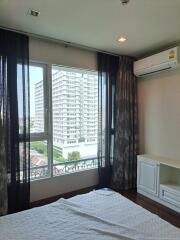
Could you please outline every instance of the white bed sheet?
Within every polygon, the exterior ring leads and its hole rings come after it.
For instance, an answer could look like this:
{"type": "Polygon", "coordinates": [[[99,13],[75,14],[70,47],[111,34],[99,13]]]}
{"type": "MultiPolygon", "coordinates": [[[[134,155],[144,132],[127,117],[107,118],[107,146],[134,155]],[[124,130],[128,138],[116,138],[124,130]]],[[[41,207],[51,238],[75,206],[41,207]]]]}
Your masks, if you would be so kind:
{"type": "Polygon", "coordinates": [[[76,196],[67,200],[61,199],[54,203],[41,207],[6,216],[0,218],[0,240],[77,240],[118,240],[176,240],[180,240],[180,229],[175,227],[127,199],[119,194],[112,191],[98,190],[82,195],[76,196]]]}

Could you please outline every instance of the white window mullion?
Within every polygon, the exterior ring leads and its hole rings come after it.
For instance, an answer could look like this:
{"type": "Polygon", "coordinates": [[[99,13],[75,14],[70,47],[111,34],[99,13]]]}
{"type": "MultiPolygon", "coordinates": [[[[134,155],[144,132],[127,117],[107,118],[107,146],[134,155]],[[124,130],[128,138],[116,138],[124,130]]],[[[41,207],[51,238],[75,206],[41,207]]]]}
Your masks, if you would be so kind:
{"type": "MultiPolygon", "coordinates": [[[[38,63],[34,62],[30,62],[30,104],[32,104],[32,110],[33,108],[33,104],[35,108],[35,105],[38,98],[38,107],[40,108],[39,112],[43,111],[42,119],[43,125],[43,129],[40,124],[40,128],[39,131],[35,132],[32,131],[30,135],[30,141],[32,145],[36,143],[37,143],[35,146],[35,150],[33,150],[34,146],[31,152],[29,153],[35,156],[32,164],[31,169],[34,173],[33,178],[32,176],[31,180],[35,180],[41,178],[46,178],[50,176],[49,154],[48,151],[49,140],[48,125],[49,125],[48,120],[49,99],[47,97],[48,86],[47,85],[47,65],[45,64],[38,63]],[[38,161],[39,154],[42,155],[42,162],[44,157],[45,158],[47,162],[47,164],[39,164],[38,161]],[[40,143],[40,151],[41,150],[47,149],[46,151],[41,154],[41,152],[36,150],[36,149],[40,143]],[[41,83],[42,81],[42,84],[37,85],[37,93],[35,96],[35,84],[41,83]],[[37,152],[37,157],[36,155],[33,151],[37,152]],[[44,153],[47,151],[47,155],[44,153]],[[41,69],[42,70],[37,70],[37,69],[41,69]]],[[[37,113],[39,113],[38,110],[37,113]]]]}
{"type": "Polygon", "coordinates": [[[48,65],[47,66],[47,90],[48,108],[48,118],[47,116],[48,122],[48,158],[49,162],[50,176],[53,177],[53,135],[52,112],[52,78],[51,74],[52,68],[50,64],[48,65]]]}

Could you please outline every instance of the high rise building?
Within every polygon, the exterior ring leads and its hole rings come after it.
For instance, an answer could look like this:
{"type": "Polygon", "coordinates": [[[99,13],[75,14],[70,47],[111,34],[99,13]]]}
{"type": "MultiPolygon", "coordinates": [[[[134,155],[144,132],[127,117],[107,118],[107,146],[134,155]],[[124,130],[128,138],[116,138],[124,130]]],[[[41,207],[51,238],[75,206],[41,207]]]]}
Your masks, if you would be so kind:
{"type": "MultiPolygon", "coordinates": [[[[93,157],[97,156],[97,142],[98,120],[98,84],[97,73],[92,71],[86,71],[77,69],[73,69],[64,67],[53,67],[52,74],[52,107],[53,115],[53,147],[61,151],[61,153],[64,158],[68,158],[68,153],[72,153],[73,151],[77,151],[80,153],[80,157],[83,158],[93,157]]],[[[40,82],[34,87],[38,89],[35,92],[35,112],[39,113],[35,119],[35,125],[39,128],[43,127],[43,124],[41,123],[42,109],[42,104],[39,97],[37,96],[42,86],[40,82]]]]}
{"type": "Polygon", "coordinates": [[[34,132],[44,132],[44,100],[43,83],[43,79],[35,84],[34,99],[35,97],[35,111],[34,128],[34,132]]]}

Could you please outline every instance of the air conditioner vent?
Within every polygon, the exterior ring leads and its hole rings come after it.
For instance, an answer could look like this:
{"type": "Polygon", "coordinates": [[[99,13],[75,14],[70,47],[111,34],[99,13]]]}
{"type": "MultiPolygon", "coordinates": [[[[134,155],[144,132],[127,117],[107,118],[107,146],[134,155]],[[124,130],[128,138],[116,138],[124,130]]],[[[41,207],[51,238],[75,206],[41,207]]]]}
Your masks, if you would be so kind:
{"type": "Polygon", "coordinates": [[[172,69],[180,67],[180,47],[176,47],[162,52],[143,59],[134,62],[134,74],[139,77],[157,73],[163,71],[172,69]]]}

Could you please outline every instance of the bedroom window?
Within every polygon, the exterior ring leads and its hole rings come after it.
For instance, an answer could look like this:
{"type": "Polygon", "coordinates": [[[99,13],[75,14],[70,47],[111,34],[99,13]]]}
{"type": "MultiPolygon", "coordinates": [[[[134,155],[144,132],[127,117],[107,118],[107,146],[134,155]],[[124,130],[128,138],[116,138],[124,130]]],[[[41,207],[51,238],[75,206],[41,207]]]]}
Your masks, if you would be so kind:
{"type": "Polygon", "coordinates": [[[48,177],[50,174],[50,167],[48,155],[49,136],[48,135],[48,111],[49,105],[46,90],[46,66],[41,64],[31,64],[29,69],[30,77],[30,161],[30,167],[31,179],[34,179],[48,177]]]}
{"type": "Polygon", "coordinates": [[[41,178],[50,177],[66,174],[98,167],[97,166],[97,152],[98,118],[98,79],[97,72],[93,71],[50,65],[33,65],[30,66],[30,85],[31,131],[31,142],[30,146],[31,162],[31,179],[33,180],[41,178]]]}

